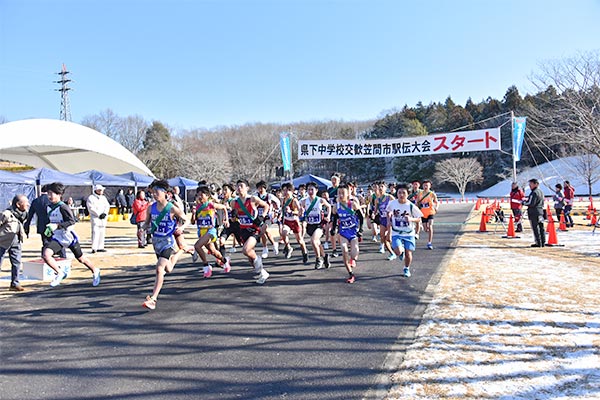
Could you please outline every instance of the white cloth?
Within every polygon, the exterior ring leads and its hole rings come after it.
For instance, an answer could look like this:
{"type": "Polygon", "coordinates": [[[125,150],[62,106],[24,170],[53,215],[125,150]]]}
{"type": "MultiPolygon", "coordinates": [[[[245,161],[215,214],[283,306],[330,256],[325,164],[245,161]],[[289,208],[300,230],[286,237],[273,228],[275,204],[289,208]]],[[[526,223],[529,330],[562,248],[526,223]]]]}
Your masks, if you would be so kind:
{"type": "Polygon", "coordinates": [[[104,249],[105,233],[110,206],[106,196],[94,193],[88,197],[86,204],[91,218],[92,240],[92,250],[104,249]],[[102,213],[106,216],[102,219],[98,218],[102,213]]]}

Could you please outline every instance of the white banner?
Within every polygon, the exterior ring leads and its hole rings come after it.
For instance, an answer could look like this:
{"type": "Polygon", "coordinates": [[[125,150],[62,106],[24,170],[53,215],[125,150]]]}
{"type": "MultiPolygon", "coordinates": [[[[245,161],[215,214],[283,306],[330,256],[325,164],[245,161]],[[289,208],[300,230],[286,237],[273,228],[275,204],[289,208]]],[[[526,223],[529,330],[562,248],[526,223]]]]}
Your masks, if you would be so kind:
{"type": "Polygon", "coordinates": [[[336,159],[359,158],[371,158],[426,155],[462,152],[501,150],[500,127],[488,129],[436,134],[425,136],[406,138],[408,137],[370,140],[298,140],[298,159],[336,159]]]}

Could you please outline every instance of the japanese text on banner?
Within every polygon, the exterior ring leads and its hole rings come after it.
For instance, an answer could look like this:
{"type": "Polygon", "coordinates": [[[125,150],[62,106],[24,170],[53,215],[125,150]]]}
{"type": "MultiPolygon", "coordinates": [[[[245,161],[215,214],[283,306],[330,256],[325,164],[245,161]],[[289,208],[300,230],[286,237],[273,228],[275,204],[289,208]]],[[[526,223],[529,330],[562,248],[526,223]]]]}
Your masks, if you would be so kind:
{"type": "Polygon", "coordinates": [[[488,129],[436,134],[427,136],[368,140],[300,140],[298,144],[298,159],[333,159],[356,158],[370,158],[427,155],[461,152],[501,150],[500,127],[488,129]]]}

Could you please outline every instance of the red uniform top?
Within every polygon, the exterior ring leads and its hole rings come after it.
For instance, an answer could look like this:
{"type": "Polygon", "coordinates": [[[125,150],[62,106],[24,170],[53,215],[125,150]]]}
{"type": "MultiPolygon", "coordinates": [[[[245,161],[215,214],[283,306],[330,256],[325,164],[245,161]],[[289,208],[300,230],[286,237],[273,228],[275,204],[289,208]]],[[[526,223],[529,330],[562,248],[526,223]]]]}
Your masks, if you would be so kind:
{"type": "Polygon", "coordinates": [[[563,191],[566,202],[567,205],[571,205],[573,204],[574,196],[574,188],[571,186],[565,186],[563,191]]]}
{"type": "Polygon", "coordinates": [[[522,207],[522,202],[525,197],[525,194],[523,190],[519,188],[513,190],[511,190],[510,197],[510,205],[511,209],[521,209],[522,207]]]}

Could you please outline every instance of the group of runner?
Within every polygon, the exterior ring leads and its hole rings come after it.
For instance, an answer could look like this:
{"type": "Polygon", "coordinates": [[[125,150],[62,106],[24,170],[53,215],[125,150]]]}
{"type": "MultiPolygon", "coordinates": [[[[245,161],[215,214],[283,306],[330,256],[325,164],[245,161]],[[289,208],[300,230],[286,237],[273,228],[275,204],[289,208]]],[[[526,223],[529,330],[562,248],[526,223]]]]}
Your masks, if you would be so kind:
{"type": "MultiPolygon", "coordinates": [[[[410,277],[412,258],[421,229],[428,234],[427,249],[433,249],[433,220],[439,205],[430,181],[414,182],[410,185],[375,182],[363,193],[358,194],[358,186],[354,182],[342,183],[338,174],[331,177],[332,187],[320,192],[316,183],[309,183],[296,192],[292,183],[284,183],[277,195],[267,191],[267,183],[259,181],[253,193],[247,180],[239,179],[235,186],[225,183],[218,194],[207,185],[200,185],[197,189],[191,220],[176,201],[176,197],[166,180],[156,180],[148,187],[154,201],[149,207],[144,227],[153,237],[152,243],[157,258],[154,287],[143,303],[144,308],[154,309],[166,275],[171,272],[182,254],[192,253],[193,261],[202,260],[204,278],[211,278],[214,266],[208,261],[210,255],[225,274],[231,272],[231,262],[225,247],[231,236],[242,246],[242,252],[254,270],[257,284],[263,284],[270,278],[262,260],[269,257],[269,244],[276,256],[281,248],[286,258],[290,259],[295,248],[289,238],[293,237],[302,254],[303,264],[309,264],[309,249],[304,238],[308,237],[313,252],[315,269],[330,268],[332,258],[339,256],[338,246],[348,275],[346,283],[355,283],[355,272],[365,223],[372,233],[372,240],[380,243],[380,253],[389,253],[388,260],[400,259],[404,277],[410,277]],[[182,234],[190,224],[196,225],[198,238],[193,247],[186,244],[182,234]],[[276,224],[281,239],[275,241],[272,228],[276,224]],[[257,255],[256,246],[262,243],[262,253],[257,255]]],[[[57,274],[51,285],[56,286],[67,275],[53,262],[52,255],[64,247],[70,248],[78,260],[88,267],[93,274],[95,286],[100,282],[99,272],[82,253],[72,227],[74,219],[70,218],[66,207],[60,207],[60,212],[50,212],[52,218],[49,233],[54,239],[44,250],[44,258],[57,274]]],[[[64,186],[58,186],[56,196],[50,200],[59,205],[64,186]]],[[[55,191],[49,191],[51,197],[55,191]]]]}

